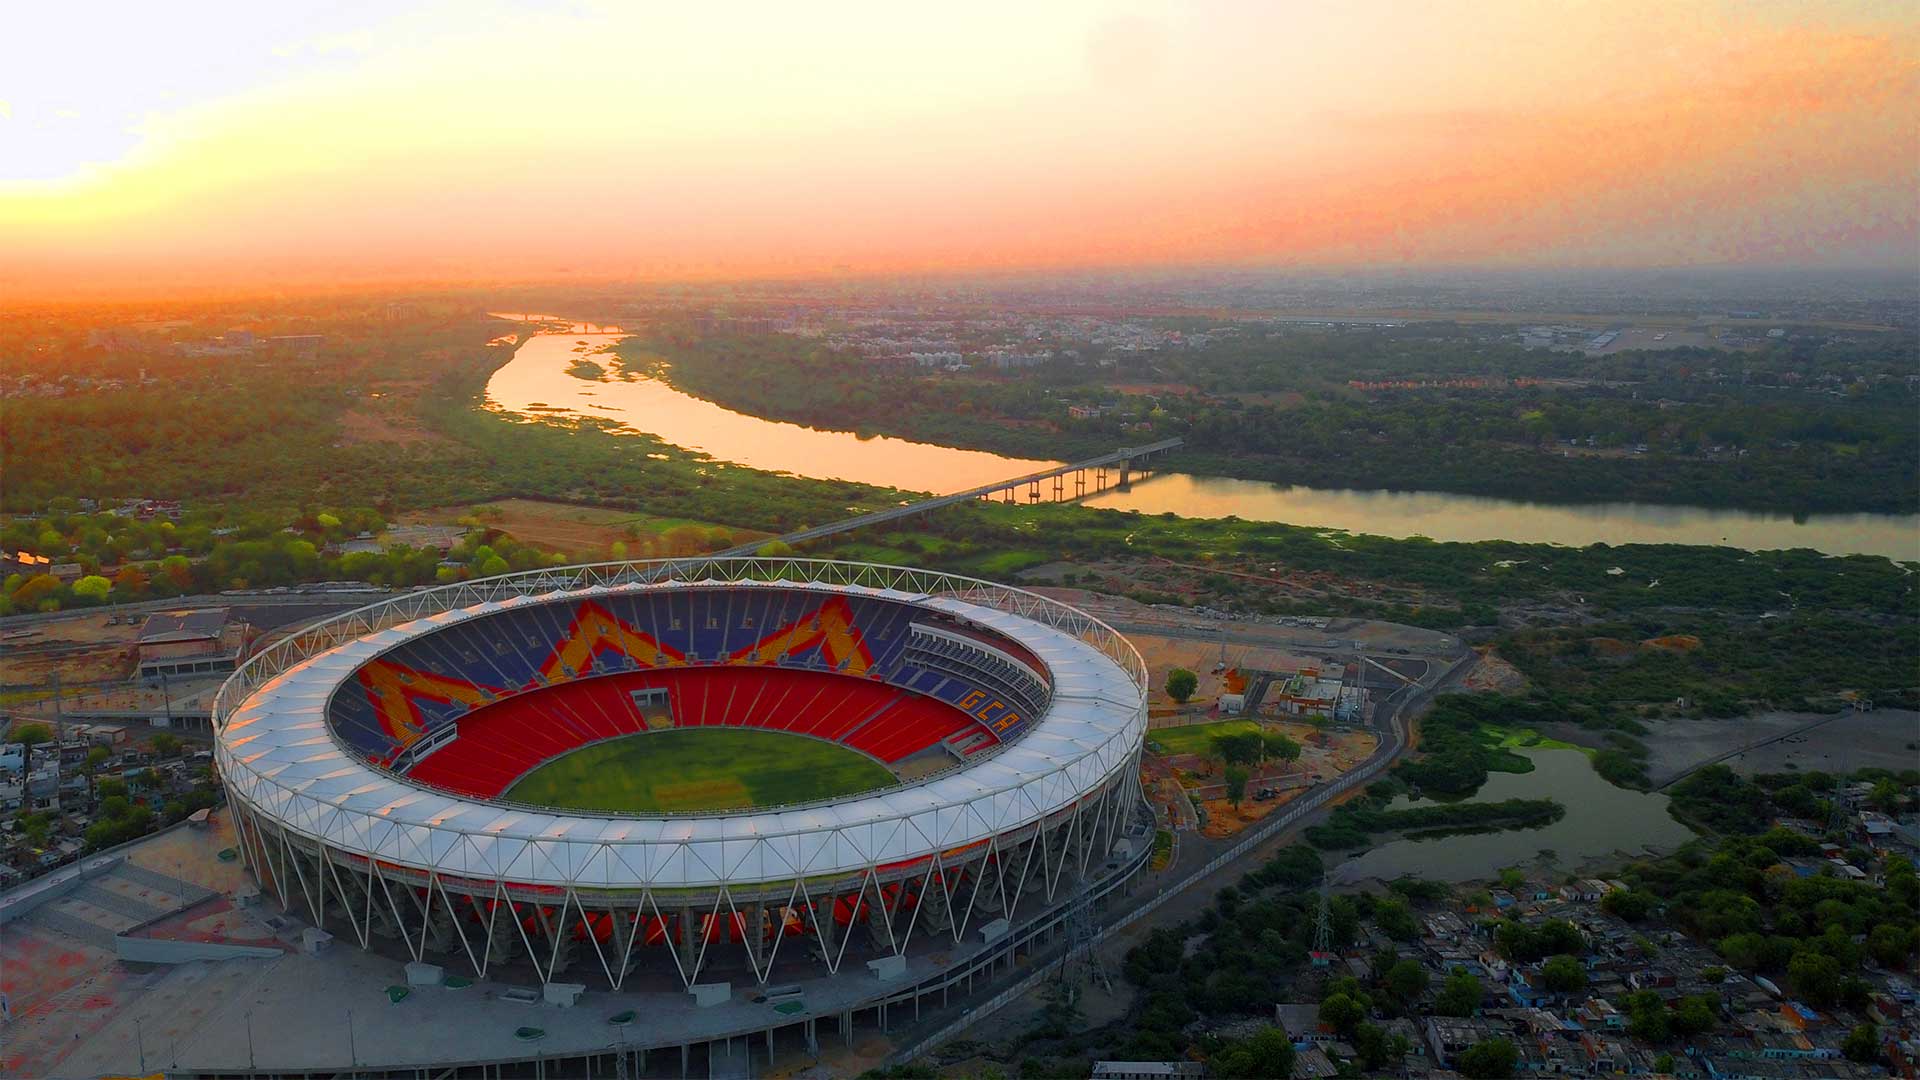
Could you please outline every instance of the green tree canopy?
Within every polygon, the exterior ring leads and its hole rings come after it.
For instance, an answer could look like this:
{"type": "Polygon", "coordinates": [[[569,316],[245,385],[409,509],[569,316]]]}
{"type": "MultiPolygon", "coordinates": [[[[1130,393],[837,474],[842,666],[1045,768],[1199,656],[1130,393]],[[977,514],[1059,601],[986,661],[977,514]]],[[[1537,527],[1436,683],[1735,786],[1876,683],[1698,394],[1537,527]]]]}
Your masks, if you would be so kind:
{"type": "Polygon", "coordinates": [[[1460,1054],[1456,1062],[1456,1066],[1461,1075],[1476,1080],[1501,1080],[1512,1077],[1518,1060],[1517,1050],[1509,1040],[1496,1038],[1477,1043],[1460,1054]]]}
{"type": "Polygon", "coordinates": [[[1248,1038],[1229,1045],[1216,1054],[1210,1063],[1212,1072],[1216,1075],[1255,1080],[1284,1080],[1291,1075],[1294,1059],[1293,1046],[1288,1036],[1277,1027],[1268,1026],[1248,1038]]]}
{"type": "Polygon", "coordinates": [[[1589,981],[1585,966],[1578,958],[1568,955],[1559,955],[1546,960],[1541,972],[1541,987],[1553,993],[1567,995],[1578,994],[1585,991],[1589,981]]]}
{"type": "Polygon", "coordinates": [[[1871,1024],[1863,1023],[1853,1027],[1842,1043],[1842,1052],[1850,1060],[1861,1063],[1873,1063],[1879,1059],[1881,1040],[1877,1029],[1871,1024]]]}
{"type": "Polygon", "coordinates": [[[1249,771],[1244,766],[1232,765],[1224,769],[1225,796],[1229,804],[1237,808],[1245,797],[1247,784],[1250,777],[1249,771]]]}
{"type": "Polygon", "coordinates": [[[1169,697],[1176,702],[1184,704],[1191,698],[1198,685],[1198,677],[1194,672],[1183,668],[1174,668],[1166,675],[1165,690],[1169,697]]]}
{"type": "Polygon", "coordinates": [[[53,732],[47,724],[37,722],[17,725],[13,728],[8,741],[24,744],[29,747],[52,740],[53,732]]]}
{"type": "Polygon", "coordinates": [[[1473,1016],[1480,1006],[1484,994],[1481,980],[1462,968],[1456,968],[1445,980],[1435,1002],[1435,1010],[1442,1015],[1462,1018],[1473,1016]]]}

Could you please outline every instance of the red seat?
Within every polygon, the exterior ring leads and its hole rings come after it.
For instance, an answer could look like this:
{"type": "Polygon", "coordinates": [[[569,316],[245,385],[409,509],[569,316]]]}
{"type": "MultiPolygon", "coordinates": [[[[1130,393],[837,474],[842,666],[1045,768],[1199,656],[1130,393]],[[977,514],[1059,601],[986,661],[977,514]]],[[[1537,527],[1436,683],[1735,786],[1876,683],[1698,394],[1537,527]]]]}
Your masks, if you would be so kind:
{"type": "Polygon", "coordinates": [[[435,787],[474,797],[497,797],[533,768],[558,755],[590,743],[648,730],[630,694],[635,690],[666,687],[676,727],[728,725],[796,732],[841,743],[891,764],[931,748],[964,731],[987,731],[975,718],[943,702],[873,680],[820,671],[738,664],[656,669],[585,677],[521,693],[475,709],[457,720],[457,736],[410,768],[408,776],[435,787]]]}

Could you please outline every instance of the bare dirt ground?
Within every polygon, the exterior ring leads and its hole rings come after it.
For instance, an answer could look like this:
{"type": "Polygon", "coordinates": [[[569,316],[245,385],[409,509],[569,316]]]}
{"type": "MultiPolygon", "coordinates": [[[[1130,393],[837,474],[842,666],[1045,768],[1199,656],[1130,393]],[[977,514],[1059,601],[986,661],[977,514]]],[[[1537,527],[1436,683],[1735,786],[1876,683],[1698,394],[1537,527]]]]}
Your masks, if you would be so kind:
{"type": "MultiPolygon", "coordinates": [[[[1724,763],[1743,774],[1796,770],[1844,773],[1868,767],[1911,770],[1920,759],[1920,712],[1887,709],[1871,712],[1842,714],[1817,728],[1728,758],[1724,763]]],[[[1822,719],[1819,713],[1770,712],[1726,720],[1680,719],[1655,722],[1643,741],[1653,750],[1648,773],[1656,786],[1698,764],[1734,750],[1789,732],[1822,719]]]]}
{"type": "Polygon", "coordinates": [[[1213,671],[1214,667],[1223,662],[1230,668],[1293,671],[1303,666],[1317,666],[1320,662],[1306,655],[1281,648],[1221,642],[1217,643],[1131,632],[1127,637],[1139,650],[1148,667],[1152,686],[1150,706],[1173,705],[1163,689],[1167,673],[1176,667],[1194,671],[1199,678],[1199,686],[1188,704],[1193,714],[1187,722],[1205,722],[1207,708],[1216,702],[1224,687],[1222,675],[1213,671]]]}
{"type": "Polygon", "coordinates": [[[443,443],[447,441],[444,437],[427,429],[400,409],[381,401],[371,401],[347,410],[340,417],[342,444],[372,443],[407,446],[428,443],[443,443]]]}
{"type": "Polygon", "coordinates": [[[1022,572],[1021,579],[1032,582],[1058,581],[1066,571],[1089,576],[1107,594],[1120,595],[1143,590],[1192,602],[1218,596],[1221,579],[1231,579],[1235,594],[1291,602],[1352,598],[1420,605],[1437,602],[1418,586],[1390,584],[1349,578],[1323,570],[1295,570],[1270,560],[1225,558],[1207,565],[1183,563],[1160,558],[1095,560],[1083,563],[1049,563],[1022,572]]]}
{"type": "Polygon", "coordinates": [[[1525,692],[1528,686],[1527,678],[1509,663],[1493,653],[1491,646],[1474,650],[1479,654],[1479,661],[1463,680],[1463,684],[1469,691],[1513,694],[1525,692]]]}
{"type": "Polygon", "coordinates": [[[1345,772],[1370,755],[1379,743],[1373,732],[1354,730],[1321,730],[1305,723],[1262,721],[1265,729],[1282,733],[1303,745],[1301,758],[1292,764],[1273,761],[1255,769],[1247,784],[1248,795],[1237,809],[1225,799],[1225,788],[1218,771],[1218,763],[1189,754],[1162,756],[1149,754],[1149,760],[1180,778],[1194,800],[1205,807],[1206,821],[1200,831],[1208,838],[1227,838],[1256,823],[1311,788],[1315,774],[1329,778],[1345,772]],[[1277,790],[1277,797],[1264,801],[1255,800],[1252,793],[1271,785],[1277,790]]]}
{"type": "MultiPolygon", "coordinates": [[[[1458,644],[1449,634],[1391,622],[1339,617],[1329,618],[1323,628],[1304,624],[1212,618],[1190,609],[1146,604],[1123,595],[1080,588],[1040,585],[1032,591],[1072,605],[1126,630],[1129,640],[1153,634],[1155,626],[1186,632],[1167,635],[1192,640],[1191,631],[1214,633],[1235,639],[1228,644],[1254,644],[1291,653],[1319,654],[1331,649],[1347,650],[1349,641],[1359,641],[1361,649],[1378,652],[1405,648],[1416,654],[1452,652],[1458,644]]],[[[1028,570],[1022,577],[1031,577],[1051,568],[1074,570],[1073,564],[1057,563],[1028,570]]],[[[1212,646],[1218,653],[1218,640],[1212,646]]]]}
{"type": "Polygon", "coordinates": [[[668,557],[702,553],[715,548],[771,535],[751,530],[734,529],[680,519],[666,519],[632,511],[521,499],[504,499],[490,502],[431,508],[402,515],[401,523],[448,525],[470,516],[505,532],[521,542],[575,556],[606,558],[613,543],[625,543],[628,558],[668,557]],[[724,529],[730,539],[728,544],[719,544],[717,530],[724,529]]]}
{"type": "Polygon", "coordinates": [[[90,613],[30,627],[38,633],[0,643],[0,684],[45,683],[57,672],[62,680],[71,683],[125,678],[130,674],[132,661],[131,648],[138,631],[138,618],[133,625],[108,625],[109,613],[90,613]]]}
{"type": "Polygon", "coordinates": [[[1266,801],[1255,801],[1249,796],[1237,809],[1223,798],[1210,798],[1202,802],[1206,815],[1206,822],[1201,831],[1202,835],[1215,840],[1235,835],[1291,802],[1307,789],[1282,790],[1277,797],[1266,801]]]}
{"type": "MultiPolygon", "coordinates": [[[[100,1052],[110,1040],[101,1037],[101,1030],[140,1001],[167,972],[121,964],[113,953],[41,927],[29,916],[0,935],[0,988],[9,996],[15,1019],[5,1027],[4,1049],[0,1051],[0,1073],[9,1076],[95,1075],[103,1071],[101,1062],[74,1063],[67,1059],[100,1052]]],[[[238,862],[221,863],[216,852],[235,843],[230,821],[217,811],[207,828],[181,827],[137,847],[129,857],[141,866],[214,889],[231,889],[242,880],[238,862]]],[[[196,1026],[217,1003],[209,993],[197,993],[180,1002],[164,1024],[148,1024],[144,1031],[149,1067],[165,1061],[173,1039],[196,1026]]],[[[182,922],[185,936],[225,938],[222,931],[245,921],[230,910],[211,911],[225,904],[193,909],[182,922]]],[[[129,1070],[135,1055],[118,1046],[107,1062],[129,1070]]]]}
{"type": "MultiPolygon", "coordinates": [[[[763,1075],[773,1078],[789,1078],[793,1080],[832,1080],[839,1077],[856,1076],[882,1066],[896,1047],[892,1041],[877,1033],[857,1033],[852,1047],[847,1046],[831,1024],[824,1022],[819,1025],[820,1054],[817,1061],[800,1049],[786,1049],[763,1075]]],[[[659,1056],[664,1062],[672,1055],[662,1052],[659,1056]]]]}

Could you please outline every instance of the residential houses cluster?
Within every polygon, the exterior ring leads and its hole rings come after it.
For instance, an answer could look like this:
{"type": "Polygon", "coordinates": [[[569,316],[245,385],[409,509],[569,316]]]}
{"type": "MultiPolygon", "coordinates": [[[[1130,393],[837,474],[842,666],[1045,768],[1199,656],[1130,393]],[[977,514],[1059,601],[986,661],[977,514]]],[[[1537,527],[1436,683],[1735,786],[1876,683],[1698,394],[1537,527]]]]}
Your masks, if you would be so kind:
{"type": "MultiPolygon", "coordinates": [[[[1332,961],[1332,973],[1368,980],[1373,955],[1390,947],[1427,968],[1430,989],[1409,1017],[1375,1017],[1389,1036],[1400,1035],[1410,1049],[1405,1060],[1387,1068],[1392,1075],[1431,1080],[1460,1076],[1461,1057],[1478,1044],[1502,1039],[1515,1049],[1514,1076],[1671,1076],[1689,1080],[1848,1080],[1891,1075],[1885,1066],[1847,1060],[1842,1044],[1857,1022],[1872,1021],[1884,1034],[1883,1052],[1895,1065],[1892,1075],[1914,1077],[1920,1048],[1920,1003],[1911,980],[1895,972],[1868,973],[1875,990],[1866,1016],[1824,1012],[1794,999],[1769,981],[1729,970],[1718,955],[1676,931],[1638,929],[1600,908],[1602,898],[1622,882],[1585,879],[1558,886],[1538,882],[1484,893],[1484,906],[1473,901],[1423,917],[1417,942],[1395,942],[1375,928],[1332,961]],[[1575,994],[1545,989],[1544,962],[1513,963],[1498,951],[1490,926],[1507,919],[1535,928],[1554,919],[1571,923],[1585,941],[1586,988],[1575,994]],[[1686,998],[1705,997],[1715,1002],[1715,1028],[1656,1046],[1632,1035],[1630,1018],[1613,1003],[1642,990],[1670,1005],[1686,998]],[[1482,980],[1484,1005],[1472,1017],[1435,1016],[1431,1001],[1449,974],[1463,970],[1482,980]]],[[[1295,1044],[1295,1077],[1334,1076],[1357,1052],[1320,1018],[1317,1003],[1277,1004],[1273,1020],[1295,1044]]]]}
{"type": "MultiPolygon", "coordinates": [[[[0,740],[0,888],[7,888],[77,860],[86,852],[86,837],[99,812],[98,790],[104,781],[116,780],[126,784],[135,803],[158,807],[167,800],[195,789],[211,766],[211,752],[183,743],[162,754],[156,744],[137,741],[135,731],[146,734],[145,728],[113,723],[90,722],[61,724],[59,739],[31,746],[0,740]],[[43,821],[43,828],[32,827],[28,815],[43,821]],[[105,750],[105,761],[99,761],[95,750],[105,750]]],[[[11,724],[0,716],[0,728],[12,732],[19,725],[42,722],[34,718],[16,718],[11,724]]]]}

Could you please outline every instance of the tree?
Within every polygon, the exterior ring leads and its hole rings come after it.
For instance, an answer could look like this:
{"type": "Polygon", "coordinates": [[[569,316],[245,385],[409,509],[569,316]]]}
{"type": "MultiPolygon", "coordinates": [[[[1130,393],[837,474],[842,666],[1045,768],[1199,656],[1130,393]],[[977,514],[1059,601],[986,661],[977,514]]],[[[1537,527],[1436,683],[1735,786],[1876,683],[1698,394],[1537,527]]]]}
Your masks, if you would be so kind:
{"type": "Polygon", "coordinates": [[[1226,799],[1230,805],[1237,809],[1244,798],[1250,774],[1246,768],[1238,765],[1230,765],[1223,772],[1226,799]]]}
{"type": "Polygon", "coordinates": [[[1343,993],[1337,993],[1323,999],[1320,1005],[1319,1020],[1344,1037],[1351,1035],[1367,1015],[1367,1009],[1362,1003],[1343,993]]]}
{"type": "Polygon", "coordinates": [[[756,554],[761,557],[786,557],[794,554],[794,550],[790,545],[778,540],[773,540],[764,544],[757,550],[756,554]]]}
{"type": "Polygon", "coordinates": [[[93,603],[104,603],[112,588],[112,580],[97,574],[90,574],[75,581],[71,588],[72,594],[78,599],[93,603]]]}
{"type": "Polygon", "coordinates": [[[1194,672],[1183,668],[1174,668],[1168,672],[1165,683],[1165,689],[1168,696],[1177,703],[1184,704],[1191,698],[1198,685],[1198,677],[1194,672]]]}
{"type": "Polygon", "coordinates": [[[17,820],[20,828],[25,835],[30,846],[37,848],[44,846],[51,832],[51,814],[42,812],[22,814],[17,820]]]}
{"type": "Polygon", "coordinates": [[[89,795],[90,804],[95,796],[95,781],[97,770],[111,758],[112,754],[106,747],[95,746],[89,749],[83,764],[83,770],[88,783],[89,795]]]}
{"type": "Polygon", "coordinates": [[[1512,1077],[1518,1058],[1517,1050],[1509,1040],[1496,1038],[1477,1043],[1460,1054],[1455,1064],[1461,1075],[1476,1080],[1499,1080],[1512,1077]]]}
{"type": "Polygon", "coordinates": [[[1796,992],[1817,1006],[1829,1007],[1839,1000],[1842,980],[1842,971],[1839,962],[1831,956],[1818,952],[1804,951],[1794,955],[1788,966],[1788,975],[1796,992]]]}
{"type": "Polygon", "coordinates": [[[1730,935],[1720,940],[1717,949],[1734,967],[1747,971],[1777,970],[1785,965],[1793,956],[1793,943],[1791,939],[1751,932],[1730,935]]]}
{"type": "Polygon", "coordinates": [[[1602,910],[1619,918],[1629,921],[1640,921],[1651,915],[1656,899],[1646,892],[1630,889],[1615,889],[1606,893],[1599,902],[1602,910]]]}
{"type": "Polygon", "coordinates": [[[1889,968],[1905,967],[1916,947],[1920,945],[1920,935],[1913,930],[1892,924],[1880,924],[1870,932],[1866,950],[1876,963],[1889,968]]]}
{"type": "Polygon", "coordinates": [[[1424,965],[1414,959],[1398,960],[1387,969],[1383,982],[1387,990],[1395,999],[1404,1004],[1417,1000],[1426,990],[1430,981],[1430,977],[1424,965]]]}
{"type": "Polygon", "coordinates": [[[509,573],[510,566],[506,559],[497,554],[493,554],[480,563],[478,573],[484,577],[491,577],[509,573]]]}
{"type": "Polygon", "coordinates": [[[1663,1051],[1654,1058],[1654,1073],[1671,1076],[1676,1063],[1674,1057],[1670,1052],[1663,1051]]]}
{"type": "Polygon", "coordinates": [[[1874,784],[1869,795],[1869,801],[1873,808],[1889,814],[1896,813],[1904,800],[1901,786],[1890,778],[1883,778],[1874,784]]]}
{"type": "Polygon", "coordinates": [[[1877,1029],[1871,1024],[1863,1023],[1853,1027],[1842,1043],[1842,1053],[1850,1060],[1861,1063],[1873,1063],[1879,1059],[1881,1041],[1877,1029]]]}
{"type": "Polygon", "coordinates": [[[1256,732],[1246,732],[1212,737],[1210,744],[1213,754],[1228,764],[1251,765],[1259,761],[1263,752],[1262,737],[1256,732]]]}
{"type": "Polygon", "coordinates": [[[149,578],[146,572],[137,566],[129,565],[122,568],[113,578],[113,588],[124,596],[135,596],[147,593],[149,586],[149,578]]]}
{"type": "Polygon", "coordinates": [[[1683,1036],[1701,1034],[1712,1030],[1717,1026],[1719,1001],[1714,995],[1690,995],[1680,1002],[1671,1020],[1674,1031],[1683,1036]]]}
{"type": "Polygon", "coordinates": [[[1400,900],[1387,899],[1376,902],[1373,913],[1374,921],[1381,931],[1391,938],[1401,941],[1409,941],[1419,936],[1419,926],[1407,904],[1400,900]]]}
{"type": "Polygon", "coordinates": [[[1628,1032],[1636,1038],[1655,1043],[1664,1043],[1672,1037],[1672,1026],[1668,1008],[1658,994],[1652,991],[1636,991],[1622,999],[1629,1017],[1628,1032]]]}
{"type": "Polygon", "coordinates": [[[1263,734],[1264,751],[1267,756],[1277,758],[1286,763],[1290,764],[1298,760],[1303,752],[1300,744],[1283,733],[1271,732],[1263,734]]]}
{"type": "Polygon", "coordinates": [[[1525,875],[1523,871],[1515,867],[1510,867],[1499,870],[1498,879],[1501,888],[1508,890],[1513,890],[1525,883],[1525,875]]]}
{"type": "Polygon", "coordinates": [[[1383,1028],[1371,1023],[1360,1023],[1352,1034],[1352,1041],[1362,1068],[1368,1071],[1377,1071],[1384,1067],[1389,1059],[1389,1038],[1383,1028]]]}
{"type": "Polygon", "coordinates": [[[1225,1047],[1213,1057],[1210,1071],[1218,1075],[1255,1080],[1284,1080],[1291,1075],[1294,1059],[1294,1050],[1288,1036],[1278,1028],[1269,1025],[1248,1038],[1225,1047]]]}
{"type": "Polygon", "coordinates": [[[25,611],[35,610],[43,601],[51,599],[60,587],[59,579],[50,574],[40,574],[29,578],[14,591],[11,597],[18,610],[25,611]]]}
{"type": "Polygon", "coordinates": [[[30,751],[33,746],[53,740],[53,732],[48,725],[41,723],[27,723],[15,727],[11,733],[9,741],[25,745],[30,751]]]}
{"type": "Polygon", "coordinates": [[[179,753],[183,745],[182,740],[177,736],[167,732],[155,733],[151,740],[151,744],[155,753],[162,757],[173,757],[179,753]]]}
{"type": "Polygon", "coordinates": [[[171,555],[161,561],[161,569],[170,584],[174,589],[183,591],[192,587],[194,583],[192,562],[187,557],[180,555],[171,555]]]}
{"type": "Polygon", "coordinates": [[[1541,972],[1541,986],[1550,992],[1565,995],[1579,994],[1587,990],[1588,976],[1585,965],[1578,959],[1569,955],[1559,955],[1546,960],[1541,972]]]}
{"type": "Polygon", "coordinates": [[[1473,1016],[1480,1006],[1483,995],[1483,988],[1480,980],[1463,968],[1456,968],[1445,980],[1435,1000],[1435,1011],[1442,1015],[1463,1018],[1473,1016]]]}
{"type": "Polygon", "coordinates": [[[1535,927],[1512,920],[1502,921],[1496,935],[1498,948],[1508,959],[1520,962],[1526,962],[1552,955],[1583,953],[1585,949],[1585,939],[1572,924],[1562,919],[1553,919],[1535,927]]]}

